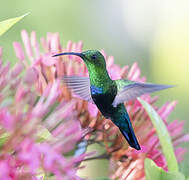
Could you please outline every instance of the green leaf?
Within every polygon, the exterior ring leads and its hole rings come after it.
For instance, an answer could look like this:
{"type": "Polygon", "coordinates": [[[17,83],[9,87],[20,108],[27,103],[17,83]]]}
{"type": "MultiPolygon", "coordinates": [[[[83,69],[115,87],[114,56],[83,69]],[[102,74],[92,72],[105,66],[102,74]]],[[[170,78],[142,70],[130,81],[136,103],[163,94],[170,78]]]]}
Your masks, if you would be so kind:
{"type": "Polygon", "coordinates": [[[186,177],[186,180],[189,180],[189,177],[186,177]]]}
{"type": "Polygon", "coordinates": [[[146,180],[185,180],[185,178],[183,174],[179,172],[167,172],[163,170],[163,169],[159,167],[150,159],[146,158],[144,164],[145,164],[145,168],[146,180]]]}
{"type": "Polygon", "coordinates": [[[163,121],[158,114],[153,108],[151,105],[139,98],[138,99],[139,101],[143,106],[146,111],[150,117],[153,125],[155,128],[160,141],[161,146],[167,162],[168,168],[169,171],[173,172],[173,171],[177,172],[178,170],[178,164],[175,156],[173,147],[169,133],[163,121]]]}
{"type": "Polygon", "coordinates": [[[30,13],[27,13],[23,15],[15,18],[11,18],[0,22],[0,36],[13,26],[13,25],[19,21],[24,17],[30,13]]]}

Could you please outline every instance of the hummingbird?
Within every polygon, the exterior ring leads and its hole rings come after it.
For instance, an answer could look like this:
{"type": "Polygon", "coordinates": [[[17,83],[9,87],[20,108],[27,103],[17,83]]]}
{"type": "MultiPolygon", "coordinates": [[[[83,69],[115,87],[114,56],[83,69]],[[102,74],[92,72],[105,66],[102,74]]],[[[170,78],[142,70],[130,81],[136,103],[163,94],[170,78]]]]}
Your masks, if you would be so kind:
{"type": "Polygon", "coordinates": [[[163,85],[148,83],[144,83],[132,81],[124,79],[112,80],[109,75],[106,68],[106,64],[104,56],[97,50],[89,50],[80,53],[72,52],[67,52],[56,54],[52,57],[66,55],[72,55],[79,56],[84,62],[87,67],[89,73],[89,77],[71,76],[64,76],[63,80],[72,91],[82,99],[92,103],[96,105],[99,110],[104,117],[111,120],[119,129],[122,134],[127,141],[129,145],[139,151],[141,148],[135,135],[129,116],[125,107],[124,102],[134,99],[144,94],[152,92],[162,90],[173,86],[167,85],[163,85]]]}

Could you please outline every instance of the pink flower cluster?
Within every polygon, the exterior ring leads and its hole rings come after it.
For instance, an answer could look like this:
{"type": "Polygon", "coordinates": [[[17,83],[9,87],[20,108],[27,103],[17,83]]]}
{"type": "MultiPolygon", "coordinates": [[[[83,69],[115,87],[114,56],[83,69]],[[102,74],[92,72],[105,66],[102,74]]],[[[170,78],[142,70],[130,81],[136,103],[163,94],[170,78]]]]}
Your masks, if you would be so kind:
{"type": "MultiPolygon", "coordinates": [[[[52,58],[52,55],[59,52],[82,52],[82,42],[73,43],[70,40],[65,48],[61,46],[58,33],[48,33],[46,38],[41,38],[41,44],[42,52],[36,37],[36,33],[32,32],[30,37],[24,29],[21,34],[25,50],[24,52],[21,44],[17,42],[13,43],[16,55],[19,61],[12,69],[8,64],[4,66],[0,63],[0,167],[1,171],[0,178],[11,179],[43,179],[43,176],[48,177],[53,176],[59,179],[80,179],[76,175],[77,170],[82,160],[86,160],[86,154],[84,153],[88,145],[76,156],[73,151],[79,150],[75,147],[81,142],[100,143],[106,148],[106,152],[104,156],[96,157],[104,157],[109,160],[111,172],[110,177],[114,179],[129,180],[141,180],[145,179],[144,168],[144,159],[147,157],[155,161],[158,166],[167,169],[167,165],[156,133],[148,116],[141,104],[136,100],[125,103],[127,109],[137,136],[142,147],[142,151],[136,151],[129,147],[115,125],[110,121],[102,117],[95,105],[86,102],[75,97],[60,79],[65,75],[70,75],[87,76],[88,72],[86,67],[82,60],[78,57],[68,56],[52,58]]],[[[154,107],[164,121],[172,138],[176,156],[178,161],[181,161],[186,150],[178,146],[183,142],[189,142],[189,135],[183,133],[184,122],[175,120],[170,123],[167,120],[168,116],[174,109],[176,105],[175,101],[166,103],[160,108],[154,105],[158,98],[147,95],[140,97],[154,107]]],[[[124,78],[136,81],[144,82],[146,77],[141,77],[141,72],[136,62],[131,67],[125,66],[122,68],[114,63],[114,59],[112,56],[108,57],[103,50],[102,52],[105,57],[108,71],[112,79],[124,78]]],[[[3,51],[0,48],[0,60],[3,51]]]]}
{"type": "MultiPolygon", "coordinates": [[[[1,60],[0,67],[0,153],[0,167],[1,171],[0,175],[0,179],[4,180],[41,179],[49,175],[54,176],[58,179],[81,179],[76,176],[77,164],[83,160],[86,154],[79,155],[76,157],[65,155],[69,152],[73,150],[82,137],[82,130],[79,122],[74,114],[68,114],[74,107],[74,100],[67,102],[63,101],[59,103],[58,99],[60,92],[60,82],[56,81],[49,83],[45,90],[41,95],[36,90],[35,84],[39,76],[35,68],[29,66],[23,73],[23,64],[18,63],[11,69],[9,64],[3,65],[1,60]]],[[[0,57],[1,59],[2,52],[2,48],[1,51],[0,57]]]]}

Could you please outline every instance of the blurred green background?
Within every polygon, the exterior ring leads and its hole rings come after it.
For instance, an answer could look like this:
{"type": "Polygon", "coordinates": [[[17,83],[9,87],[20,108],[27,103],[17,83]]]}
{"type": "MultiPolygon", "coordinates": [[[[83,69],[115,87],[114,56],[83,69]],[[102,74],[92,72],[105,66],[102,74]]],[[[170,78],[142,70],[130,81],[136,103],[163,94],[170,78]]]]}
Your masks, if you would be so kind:
{"type": "MultiPolygon", "coordinates": [[[[169,100],[178,100],[178,104],[174,112],[170,117],[170,120],[177,119],[186,121],[185,131],[189,132],[188,108],[189,106],[189,84],[188,80],[189,76],[189,0],[166,0],[162,1],[156,0],[102,0],[97,0],[93,1],[85,0],[55,0],[51,1],[41,0],[34,0],[30,1],[22,0],[8,0],[1,1],[0,12],[0,20],[18,16],[30,12],[30,15],[26,17],[0,38],[0,46],[3,47],[3,59],[11,61],[12,63],[16,60],[12,45],[13,41],[21,41],[20,32],[23,28],[30,32],[34,29],[37,33],[38,39],[42,36],[46,36],[46,32],[59,32],[64,46],[68,40],[77,41],[82,40],[84,44],[84,49],[104,49],[108,55],[113,55],[117,64],[123,65],[127,64],[130,65],[134,62],[138,62],[139,66],[142,71],[142,75],[146,76],[149,82],[170,84],[177,85],[175,88],[156,93],[160,97],[159,104],[164,103],[169,100]]],[[[96,164],[92,164],[88,170],[91,177],[104,174],[107,170],[106,165],[99,160],[96,164]],[[92,170],[98,166],[97,172],[92,170]]],[[[187,168],[189,165],[189,152],[183,162],[180,166],[182,170],[189,175],[187,168]]],[[[185,146],[189,149],[189,145],[185,146]]]]}

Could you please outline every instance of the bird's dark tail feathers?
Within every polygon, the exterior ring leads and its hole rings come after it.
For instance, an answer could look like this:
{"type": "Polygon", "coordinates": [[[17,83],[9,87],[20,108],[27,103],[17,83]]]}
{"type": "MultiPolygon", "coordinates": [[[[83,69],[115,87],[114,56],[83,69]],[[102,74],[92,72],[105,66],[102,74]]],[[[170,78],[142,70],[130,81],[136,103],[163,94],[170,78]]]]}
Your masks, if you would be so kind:
{"type": "Polygon", "coordinates": [[[139,150],[141,149],[137,139],[135,135],[134,131],[132,127],[132,125],[130,121],[129,117],[127,114],[123,117],[127,118],[125,120],[128,125],[128,127],[126,128],[119,127],[120,130],[122,134],[125,138],[131,147],[136,148],[134,149],[139,150]]]}

